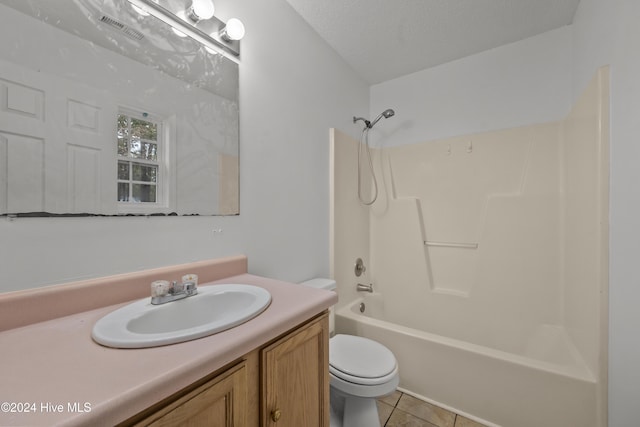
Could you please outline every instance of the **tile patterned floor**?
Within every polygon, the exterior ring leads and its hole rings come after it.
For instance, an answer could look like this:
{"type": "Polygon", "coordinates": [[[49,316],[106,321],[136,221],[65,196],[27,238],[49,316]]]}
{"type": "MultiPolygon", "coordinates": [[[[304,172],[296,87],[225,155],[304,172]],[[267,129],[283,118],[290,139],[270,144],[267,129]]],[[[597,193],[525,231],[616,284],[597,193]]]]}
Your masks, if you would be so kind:
{"type": "Polygon", "coordinates": [[[377,402],[381,426],[386,427],[486,427],[481,424],[447,410],[423,401],[406,394],[396,391],[394,394],[380,399],[377,402]]]}

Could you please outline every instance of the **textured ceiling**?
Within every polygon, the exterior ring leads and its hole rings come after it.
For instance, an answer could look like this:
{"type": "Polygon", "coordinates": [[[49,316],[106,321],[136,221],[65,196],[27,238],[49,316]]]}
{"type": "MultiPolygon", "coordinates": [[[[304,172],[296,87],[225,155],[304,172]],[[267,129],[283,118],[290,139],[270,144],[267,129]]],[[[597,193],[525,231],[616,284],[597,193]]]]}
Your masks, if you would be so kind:
{"type": "Polygon", "coordinates": [[[570,24],[580,0],[286,0],[352,67],[367,82],[374,84],[520,40],[570,24]]]}

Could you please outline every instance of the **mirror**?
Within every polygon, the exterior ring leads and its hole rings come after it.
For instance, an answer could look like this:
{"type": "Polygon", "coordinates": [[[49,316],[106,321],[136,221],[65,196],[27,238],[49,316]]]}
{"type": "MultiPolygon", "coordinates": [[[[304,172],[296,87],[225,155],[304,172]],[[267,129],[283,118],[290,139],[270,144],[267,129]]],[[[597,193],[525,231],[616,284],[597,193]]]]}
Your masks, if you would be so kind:
{"type": "MultiPolygon", "coordinates": [[[[227,56],[213,52],[156,18],[138,11],[126,0],[0,0],[0,215],[34,216],[101,215],[233,215],[239,214],[239,149],[238,64],[227,56]]],[[[176,0],[160,0],[159,5],[174,12],[185,4],[176,0]]]]}

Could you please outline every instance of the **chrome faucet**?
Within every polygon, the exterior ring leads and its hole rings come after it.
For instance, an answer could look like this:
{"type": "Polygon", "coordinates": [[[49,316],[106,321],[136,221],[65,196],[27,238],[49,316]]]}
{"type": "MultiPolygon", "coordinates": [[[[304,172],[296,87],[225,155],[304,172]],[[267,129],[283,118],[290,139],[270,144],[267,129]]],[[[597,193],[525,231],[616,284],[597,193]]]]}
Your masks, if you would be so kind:
{"type": "Polygon", "coordinates": [[[373,291],[373,285],[371,284],[364,284],[358,283],[357,286],[357,291],[367,292],[372,293],[373,291]]]}
{"type": "Polygon", "coordinates": [[[165,281],[152,282],[152,291],[151,304],[158,305],[186,298],[197,294],[197,285],[195,281],[187,281],[180,283],[176,281],[171,282],[171,284],[165,281]]]}

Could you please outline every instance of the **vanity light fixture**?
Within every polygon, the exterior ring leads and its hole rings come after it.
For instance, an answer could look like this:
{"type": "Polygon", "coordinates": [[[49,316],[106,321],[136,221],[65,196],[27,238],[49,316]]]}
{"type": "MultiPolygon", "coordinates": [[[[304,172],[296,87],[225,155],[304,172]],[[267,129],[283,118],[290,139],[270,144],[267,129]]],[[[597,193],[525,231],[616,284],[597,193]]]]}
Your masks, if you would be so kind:
{"type": "Polygon", "coordinates": [[[201,44],[209,53],[231,54],[230,58],[239,57],[240,53],[240,39],[244,36],[245,30],[240,20],[233,18],[226,24],[213,15],[214,7],[212,0],[192,0],[188,8],[176,11],[169,10],[169,2],[165,0],[127,0],[140,15],[145,16],[151,15],[169,25],[175,34],[181,37],[187,36],[201,44]]]}

